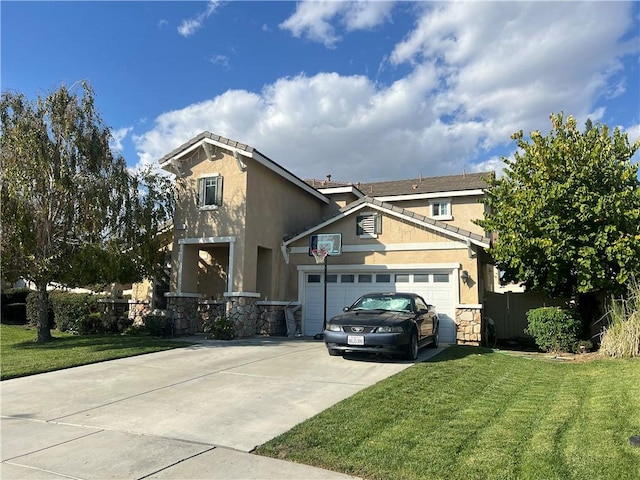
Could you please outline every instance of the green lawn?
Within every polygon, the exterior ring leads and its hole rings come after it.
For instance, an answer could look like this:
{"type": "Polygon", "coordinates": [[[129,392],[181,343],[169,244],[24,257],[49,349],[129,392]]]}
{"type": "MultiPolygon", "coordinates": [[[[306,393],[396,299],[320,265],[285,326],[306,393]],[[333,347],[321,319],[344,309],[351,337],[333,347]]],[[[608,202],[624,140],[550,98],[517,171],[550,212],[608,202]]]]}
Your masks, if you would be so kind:
{"type": "Polygon", "coordinates": [[[640,434],[640,361],[601,359],[584,364],[526,358],[474,347],[452,347],[429,362],[418,364],[342,402],[260,447],[257,453],[322,467],[370,479],[618,479],[640,479],[640,447],[630,447],[629,436],[640,434]]]}
{"type": "Polygon", "coordinates": [[[2,380],[109,360],[165,350],[190,345],[190,343],[157,338],[148,336],[104,335],[76,336],[56,331],[52,332],[55,340],[49,343],[40,345],[35,343],[36,334],[35,330],[20,326],[0,325],[0,367],[2,380]]]}

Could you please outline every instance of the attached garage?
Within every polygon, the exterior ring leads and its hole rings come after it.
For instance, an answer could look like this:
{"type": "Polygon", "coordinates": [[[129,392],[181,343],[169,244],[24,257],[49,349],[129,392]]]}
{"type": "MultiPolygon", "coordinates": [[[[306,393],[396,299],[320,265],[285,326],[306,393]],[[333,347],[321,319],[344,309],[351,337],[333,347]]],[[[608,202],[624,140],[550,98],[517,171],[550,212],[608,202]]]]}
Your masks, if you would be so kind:
{"type": "MultiPolygon", "coordinates": [[[[351,305],[361,295],[372,292],[408,292],[415,293],[423,297],[427,303],[435,305],[440,321],[440,341],[447,343],[455,343],[456,332],[454,320],[455,316],[455,308],[458,303],[458,265],[448,265],[438,266],[403,268],[376,265],[368,269],[363,266],[336,265],[328,267],[327,280],[327,319],[342,312],[344,307],[351,305]]],[[[299,273],[300,296],[303,304],[303,330],[305,335],[312,336],[322,332],[324,304],[323,266],[303,266],[299,273]]]]}

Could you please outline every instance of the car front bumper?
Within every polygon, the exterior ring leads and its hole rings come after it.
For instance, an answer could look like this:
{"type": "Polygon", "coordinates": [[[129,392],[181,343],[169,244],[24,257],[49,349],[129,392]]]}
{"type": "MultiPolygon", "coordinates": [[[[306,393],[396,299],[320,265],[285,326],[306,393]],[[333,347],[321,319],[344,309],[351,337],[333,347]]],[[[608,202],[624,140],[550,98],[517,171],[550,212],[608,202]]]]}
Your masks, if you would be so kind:
{"type": "Polygon", "coordinates": [[[382,333],[352,334],[348,334],[344,332],[337,332],[324,330],[324,341],[327,348],[340,351],[368,352],[375,353],[390,353],[392,354],[403,353],[406,349],[410,342],[410,336],[406,333],[382,333]]]}

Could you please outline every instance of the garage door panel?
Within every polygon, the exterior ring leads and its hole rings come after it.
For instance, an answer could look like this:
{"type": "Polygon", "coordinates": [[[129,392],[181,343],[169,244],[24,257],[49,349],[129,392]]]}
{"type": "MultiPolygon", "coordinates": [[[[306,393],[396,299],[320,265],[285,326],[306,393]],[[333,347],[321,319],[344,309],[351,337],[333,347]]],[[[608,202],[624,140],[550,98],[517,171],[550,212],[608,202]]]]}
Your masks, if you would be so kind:
{"type": "MultiPolygon", "coordinates": [[[[406,281],[400,282],[393,282],[396,276],[387,272],[366,273],[366,277],[370,278],[371,282],[359,282],[358,272],[354,271],[336,275],[336,282],[327,283],[327,319],[338,314],[342,313],[344,307],[351,305],[361,295],[372,292],[411,292],[422,296],[426,302],[435,306],[440,320],[440,338],[442,342],[449,343],[455,342],[455,300],[454,283],[445,281],[452,276],[440,271],[436,273],[422,271],[418,272],[404,272],[397,276],[406,281]],[[353,275],[354,282],[341,282],[341,275],[353,275]],[[412,282],[414,273],[420,281],[412,282]],[[427,277],[431,281],[423,281],[427,277]],[[375,281],[380,279],[384,282],[375,281]]],[[[305,303],[303,312],[304,320],[304,334],[310,336],[321,333],[323,322],[323,308],[324,296],[323,283],[306,283],[305,303]]]]}

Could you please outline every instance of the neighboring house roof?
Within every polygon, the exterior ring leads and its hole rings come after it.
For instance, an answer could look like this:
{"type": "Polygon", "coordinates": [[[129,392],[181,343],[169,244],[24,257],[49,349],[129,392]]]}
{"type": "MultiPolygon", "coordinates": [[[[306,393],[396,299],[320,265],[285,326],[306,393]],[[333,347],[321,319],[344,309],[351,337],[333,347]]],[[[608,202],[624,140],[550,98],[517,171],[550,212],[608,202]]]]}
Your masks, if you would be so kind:
{"type": "Polygon", "coordinates": [[[345,206],[335,215],[313,226],[285,237],[283,243],[285,247],[292,243],[325,227],[366,207],[374,208],[385,213],[437,232],[445,234],[463,241],[467,241],[481,247],[486,248],[490,247],[490,240],[489,238],[455,226],[431,218],[380,200],[367,196],[365,196],[345,206]]]}
{"type": "Polygon", "coordinates": [[[421,177],[412,179],[367,183],[350,183],[325,180],[304,180],[311,186],[323,192],[329,193],[333,191],[337,193],[346,187],[354,187],[366,196],[378,198],[410,195],[433,194],[443,192],[472,191],[482,191],[490,186],[486,179],[491,176],[493,172],[467,174],[433,177],[421,177]]]}
{"type": "Polygon", "coordinates": [[[197,150],[200,146],[204,147],[208,155],[207,146],[211,145],[231,151],[238,162],[242,165],[242,160],[239,156],[251,158],[297,186],[325,203],[329,203],[328,198],[323,194],[314,188],[310,187],[307,183],[251,146],[217,135],[207,131],[204,131],[173,150],[162,157],[159,161],[161,168],[170,169],[174,166],[174,162],[184,159],[188,154],[197,150]]]}

